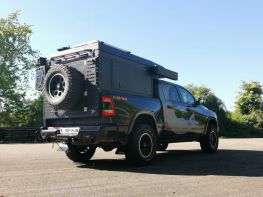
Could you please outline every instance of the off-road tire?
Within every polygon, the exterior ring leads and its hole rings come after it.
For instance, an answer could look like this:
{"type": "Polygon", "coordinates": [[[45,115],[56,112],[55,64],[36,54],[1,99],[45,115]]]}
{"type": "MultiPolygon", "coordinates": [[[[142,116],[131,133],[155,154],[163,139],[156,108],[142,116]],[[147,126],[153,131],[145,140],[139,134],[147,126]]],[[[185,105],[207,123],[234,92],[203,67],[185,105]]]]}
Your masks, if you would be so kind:
{"type": "Polygon", "coordinates": [[[168,145],[168,143],[159,143],[158,147],[158,151],[165,151],[167,149],[168,145]]]}
{"type": "Polygon", "coordinates": [[[82,146],[77,146],[68,144],[68,150],[66,152],[66,156],[71,160],[75,162],[79,162],[86,163],[92,158],[95,153],[96,149],[96,147],[90,146],[92,147],[82,146]]]}
{"type": "Polygon", "coordinates": [[[201,137],[200,144],[202,152],[207,153],[215,153],[217,151],[219,143],[219,134],[216,126],[212,124],[210,124],[207,129],[206,135],[205,135],[201,137]]]}
{"type": "Polygon", "coordinates": [[[148,164],[153,161],[154,158],[156,154],[157,147],[157,143],[156,136],[152,127],[148,125],[144,124],[139,124],[134,127],[134,128],[129,139],[128,145],[126,150],[125,153],[126,159],[131,163],[135,165],[144,165],[148,164]]]}
{"type": "Polygon", "coordinates": [[[48,103],[59,108],[66,109],[73,107],[79,100],[83,92],[83,82],[84,84],[83,76],[75,69],[71,67],[69,67],[65,65],[55,65],[50,68],[45,77],[44,82],[44,88],[43,90],[44,96],[48,103]],[[52,95],[53,91],[51,91],[52,82],[53,82],[55,76],[60,76],[64,82],[64,86],[63,91],[60,96],[56,94],[56,96],[52,95]]]}

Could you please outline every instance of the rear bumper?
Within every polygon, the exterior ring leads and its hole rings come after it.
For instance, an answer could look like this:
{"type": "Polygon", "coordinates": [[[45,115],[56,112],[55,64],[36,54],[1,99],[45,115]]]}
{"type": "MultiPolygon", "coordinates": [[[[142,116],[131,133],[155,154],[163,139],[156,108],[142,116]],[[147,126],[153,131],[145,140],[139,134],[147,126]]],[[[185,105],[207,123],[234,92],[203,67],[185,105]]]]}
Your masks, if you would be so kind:
{"type": "MultiPolygon", "coordinates": [[[[81,126],[79,127],[79,131],[77,135],[67,134],[61,134],[61,129],[65,127],[51,127],[43,128],[41,131],[41,137],[49,141],[64,142],[68,142],[76,144],[91,145],[98,145],[102,143],[121,142],[123,140],[119,138],[117,125],[97,125],[93,126],[81,126]]],[[[73,128],[75,127],[70,127],[73,128]]]]}

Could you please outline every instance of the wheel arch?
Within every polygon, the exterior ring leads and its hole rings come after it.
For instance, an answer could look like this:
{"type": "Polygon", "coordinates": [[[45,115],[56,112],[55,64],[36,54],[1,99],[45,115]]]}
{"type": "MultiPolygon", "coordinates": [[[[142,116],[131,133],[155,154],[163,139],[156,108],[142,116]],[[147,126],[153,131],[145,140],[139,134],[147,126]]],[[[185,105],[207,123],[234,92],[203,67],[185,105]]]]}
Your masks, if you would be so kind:
{"type": "Polygon", "coordinates": [[[153,115],[148,113],[143,112],[138,114],[137,114],[133,120],[133,121],[129,128],[129,134],[130,136],[132,132],[134,127],[138,124],[147,124],[152,127],[157,138],[159,133],[157,127],[156,120],[153,115]]]}
{"type": "Polygon", "coordinates": [[[207,130],[210,125],[212,125],[216,126],[218,132],[219,132],[219,128],[217,119],[213,118],[209,118],[207,122],[206,128],[205,131],[205,135],[207,132],[207,130]]]}

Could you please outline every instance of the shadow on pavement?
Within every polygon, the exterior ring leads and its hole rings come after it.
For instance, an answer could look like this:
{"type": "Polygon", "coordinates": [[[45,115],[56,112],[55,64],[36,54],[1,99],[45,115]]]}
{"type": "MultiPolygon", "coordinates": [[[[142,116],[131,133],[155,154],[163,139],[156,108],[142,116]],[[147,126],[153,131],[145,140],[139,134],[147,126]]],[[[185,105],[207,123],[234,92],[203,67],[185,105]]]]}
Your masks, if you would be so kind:
{"type": "Polygon", "coordinates": [[[100,170],[128,172],[153,174],[172,175],[206,176],[210,175],[233,176],[259,177],[263,176],[263,151],[241,150],[220,150],[215,154],[204,154],[197,150],[171,150],[167,151],[158,153],[156,159],[153,163],[148,166],[138,167],[134,167],[124,160],[100,159],[102,160],[92,160],[87,164],[77,166],[80,168],[88,168],[100,170]]]}

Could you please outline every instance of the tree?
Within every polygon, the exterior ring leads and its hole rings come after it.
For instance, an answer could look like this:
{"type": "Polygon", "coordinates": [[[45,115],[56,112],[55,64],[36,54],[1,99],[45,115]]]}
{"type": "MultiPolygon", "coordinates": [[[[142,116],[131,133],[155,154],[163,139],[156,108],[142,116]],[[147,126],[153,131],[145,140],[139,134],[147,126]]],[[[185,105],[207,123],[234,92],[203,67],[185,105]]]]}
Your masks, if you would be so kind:
{"type": "Polygon", "coordinates": [[[28,81],[33,68],[35,63],[34,61],[37,55],[37,51],[33,50],[30,45],[30,38],[32,34],[32,31],[30,26],[26,24],[21,24],[18,19],[19,11],[11,14],[6,18],[0,18],[0,54],[1,58],[0,65],[0,125],[8,125],[11,120],[15,115],[19,111],[23,110],[24,106],[24,101],[27,89],[28,89],[28,81]]]}
{"type": "Polygon", "coordinates": [[[17,117],[18,120],[16,121],[20,124],[17,126],[28,127],[39,127],[43,125],[43,96],[41,95],[36,99],[31,101],[27,101],[25,104],[24,110],[22,112],[21,110],[19,114],[17,117]]]}
{"type": "Polygon", "coordinates": [[[259,128],[263,128],[263,112],[262,105],[263,99],[262,101],[263,90],[261,85],[260,82],[255,81],[247,82],[242,81],[241,87],[241,91],[239,93],[236,103],[236,110],[234,114],[233,115],[236,119],[247,124],[251,126],[254,126],[259,128]]]}
{"type": "Polygon", "coordinates": [[[192,84],[190,84],[185,87],[191,92],[192,92],[195,97],[195,98],[200,99],[204,99],[205,101],[204,105],[210,109],[217,112],[222,111],[220,110],[226,111],[226,108],[223,101],[216,96],[210,89],[204,86],[199,86],[199,87],[192,84]]]}
{"type": "Polygon", "coordinates": [[[238,98],[236,102],[236,109],[243,115],[247,115],[256,110],[260,109],[262,105],[262,98],[263,90],[261,85],[260,82],[255,81],[247,82],[242,81],[241,87],[241,91],[239,93],[238,98]]]}

